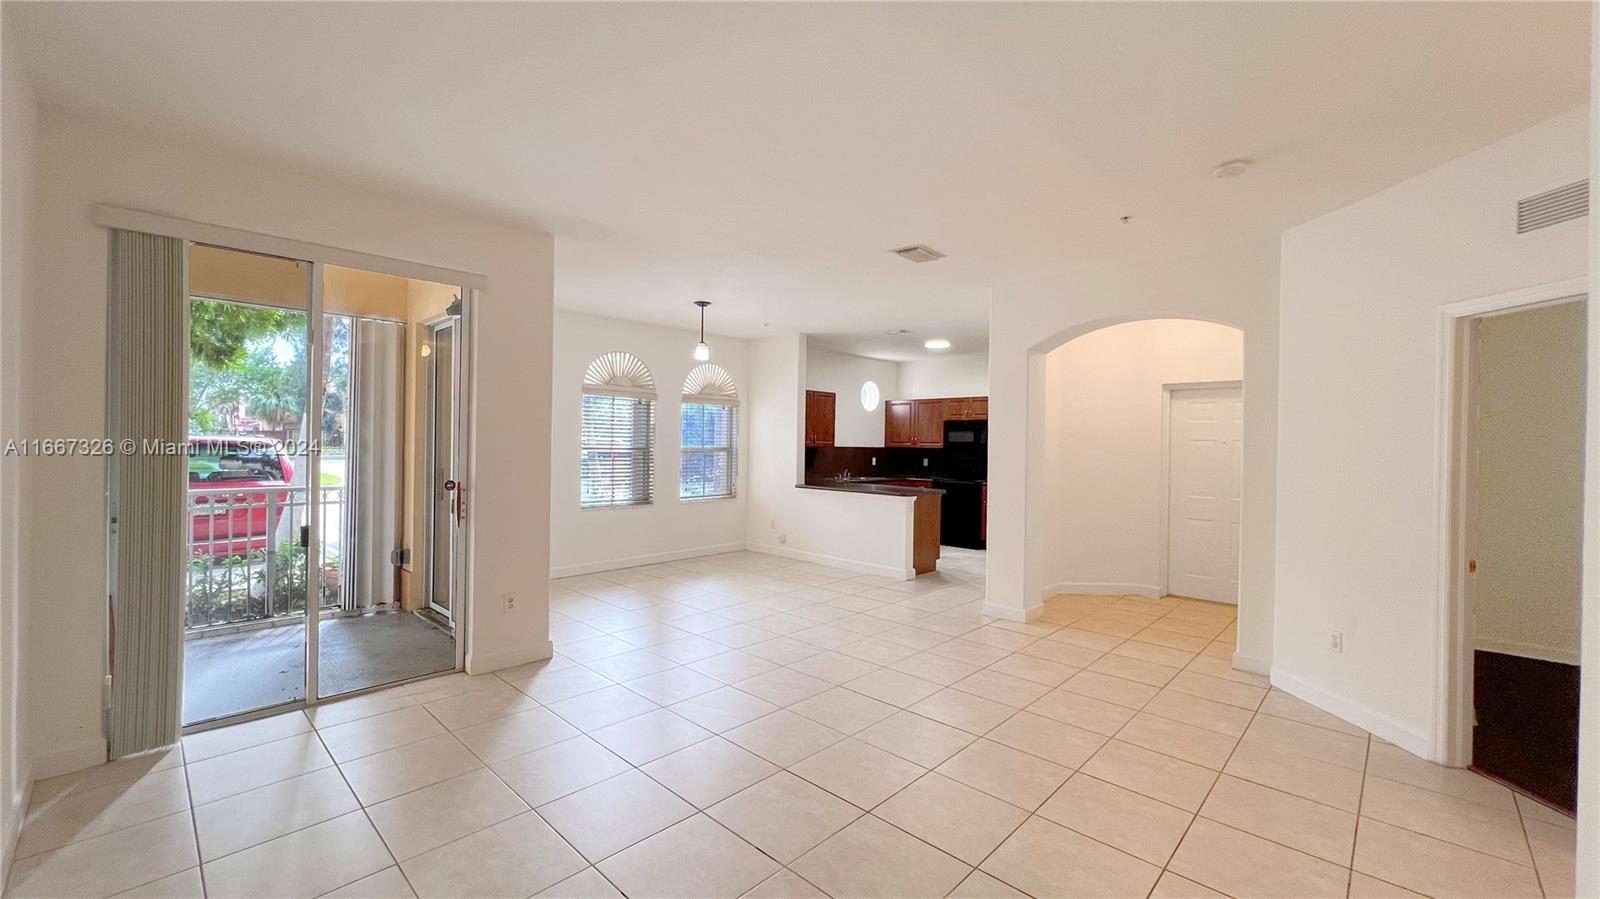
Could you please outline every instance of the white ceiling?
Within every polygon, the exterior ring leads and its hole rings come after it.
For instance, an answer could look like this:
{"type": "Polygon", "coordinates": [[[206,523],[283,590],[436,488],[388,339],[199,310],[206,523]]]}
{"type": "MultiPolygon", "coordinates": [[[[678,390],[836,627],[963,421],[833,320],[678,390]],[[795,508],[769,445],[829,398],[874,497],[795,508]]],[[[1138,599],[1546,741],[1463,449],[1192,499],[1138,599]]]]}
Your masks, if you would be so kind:
{"type": "Polygon", "coordinates": [[[747,337],[787,330],[855,336],[859,351],[904,357],[936,332],[963,345],[986,335],[988,286],[1076,261],[1172,256],[1261,239],[1586,101],[1589,4],[1522,4],[690,4],[7,4],[6,21],[20,25],[44,101],[86,115],[171,129],[190,137],[449,200],[548,229],[558,236],[557,303],[565,308],[692,328],[695,298],[711,299],[710,332],[747,337]],[[886,252],[917,241],[950,255],[918,266],[886,252]],[[1214,180],[1208,170],[1233,156],[1256,162],[1243,178],[1214,180]],[[888,328],[913,328],[912,347],[875,338],[888,328]]]}

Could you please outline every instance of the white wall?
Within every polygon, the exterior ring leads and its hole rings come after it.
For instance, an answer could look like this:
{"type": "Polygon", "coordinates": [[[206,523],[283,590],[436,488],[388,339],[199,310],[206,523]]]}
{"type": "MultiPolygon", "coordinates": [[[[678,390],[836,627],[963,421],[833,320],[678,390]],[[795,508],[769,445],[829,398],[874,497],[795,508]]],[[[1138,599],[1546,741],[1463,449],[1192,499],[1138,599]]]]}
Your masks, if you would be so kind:
{"type": "MultiPolygon", "coordinates": [[[[22,432],[32,436],[98,435],[105,425],[106,234],[89,220],[92,203],[103,202],[204,222],[483,274],[489,284],[475,315],[474,393],[470,576],[478,607],[467,628],[469,671],[489,670],[548,656],[549,436],[553,242],[548,234],[499,225],[448,207],[357,187],[349,181],[282,167],[272,162],[46,114],[41,122],[39,214],[32,275],[49,289],[28,293],[24,303],[22,432]],[[497,598],[515,591],[521,600],[508,612],[497,598]]],[[[105,759],[100,717],[105,611],[104,460],[79,457],[25,461],[23,507],[48,509],[23,532],[23,593],[28,599],[30,750],[38,778],[105,759]]]]}
{"type": "MultiPolygon", "coordinates": [[[[698,333],[560,311],[556,312],[552,383],[551,456],[551,573],[557,577],[743,548],[748,471],[748,409],[740,407],[739,481],[734,499],[680,500],[679,495],[681,403],[683,381],[696,364],[691,355],[698,333]],[[581,389],[586,368],[597,357],[614,349],[631,353],[647,365],[655,378],[658,395],[656,410],[655,502],[648,505],[580,510],[578,469],[581,389]]],[[[749,395],[748,342],[737,339],[711,336],[712,360],[731,374],[747,407],[749,395]]]]}
{"type": "Polygon", "coordinates": [[[1480,322],[1477,376],[1477,496],[1474,603],[1476,645],[1479,649],[1576,665],[1579,659],[1586,338],[1584,303],[1568,303],[1489,317],[1480,322]]]}
{"type": "Polygon", "coordinates": [[[864,447],[883,447],[885,435],[885,409],[882,401],[899,398],[899,367],[897,363],[832,351],[809,345],[806,352],[806,389],[837,393],[835,420],[836,425],[835,446],[864,447]],[[860,390],[867,380],[875,381],[880,391],[880,402],[874,410],[867,412],[860,403],[860,390]]]}
{"type": "Polygon", "coordinates": [[[907,399],[982,396],[988,395],[988,352],[977,352],[934,357],[899,363],[899,393],[891,399],[907,399]]]}
{"type": "Polygon", "coordinates": [[[1049,500],[1047,518],[1049,550],[1043,574],[1047,592],[1159,594],[1166,562],[1162,555],[1161,510],[1164,505],[1162,470],[1165,408],[1163,386],[1176,383],[1239,380],[1243,372],[1243,333],[1234,328],[1203,321],[1160,319],[1112,326],[1074,339],[1046,355],[1046,444],[1049,448],[1044,493],[1049,500]]]}
{"type": "MultiPolygon", "coordinates": [[[[36,221],[37,138],[37,110],[12,29],[0,26],[0,113],[4,113],[0,128],[0,235],[0,389],[0,444],[20,436],[21,354],[20,316],[23,299],[32,292],[31,255],[25,250],[36,221]]],[[[29,760],[24,742],[26,713],[24,683],[28,664],[27,617],[19,574],[19,539],[18,516],[21,466],[16,456],[0,455],[0,884],[5,881],[20,828],[30,774],[29,760]]]]}
{"type": "Polygon", "coordinates": [[[988,611],[1011,619],[1039,614],[1046,584],[1045,561],[1053,551],[1048,534],[1050,499],[1028,486],[1045,483],[1049,457],[1058,450],[1045,439],[1046,354],[1071,339],[1112,324],[1148,318],[1197,318],[1235,326],[1244,330],[1245,434],[1240,602],[1236,664],[1264,672],[1272,659],[1278,352],[1278,252],[1274,244],[1250,244],[1200,257],[1092,267],[1059,272],[1049,277],[996,288],[991,299],[989,402],[989,493],[988,611]]]}
{"type": "Polygon", "coordinates": [[[802,335],[784,335],[753,341],[750,347],[750,462],[746,541],[750,549],[901,579],[915,576],[911,567],[914,499],[807,489],[796,487],[803,479],[803,386],[807,382],[807,339],[802,335]]]}
{"type": "Polygon", "coordinates": [[[1438,683],[1441,526],[1441,305],[1586,276],[1587,223],[1578,221],[1518,236],[1512,222],[1516,199],[1583,177],[1589,172],[1587,111],[1580,109],[1512,136],[1283,234],[1282,247],[1277,563],[1274,681],[1417,753],[1443,753],[1435,743],[1438,683]],[[1329,633],[1343,632],[1343,654],[1329,651],[1329,633]]]}

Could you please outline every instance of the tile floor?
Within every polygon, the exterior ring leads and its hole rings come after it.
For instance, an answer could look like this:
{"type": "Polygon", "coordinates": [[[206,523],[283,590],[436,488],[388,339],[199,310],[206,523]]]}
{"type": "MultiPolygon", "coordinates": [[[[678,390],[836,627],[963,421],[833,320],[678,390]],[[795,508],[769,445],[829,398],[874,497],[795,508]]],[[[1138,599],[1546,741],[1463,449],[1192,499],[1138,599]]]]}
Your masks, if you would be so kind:
{"type": "Polygon", "coordinates": [[[553,582],[555,659],[482,677],[455,675],[186,738],[179,749],[38,783],[6,895],[25,896],[939,896],[1572,896],[1573,822],[1469,772],[1436,767],[1230,667],[1233,608],[1184,600],[1091,596],[1055,597],[1041,622],[1022,625],[981,618],[982,554],[948,550],[940,573],[905,583],[743,552],[553,582]]]}

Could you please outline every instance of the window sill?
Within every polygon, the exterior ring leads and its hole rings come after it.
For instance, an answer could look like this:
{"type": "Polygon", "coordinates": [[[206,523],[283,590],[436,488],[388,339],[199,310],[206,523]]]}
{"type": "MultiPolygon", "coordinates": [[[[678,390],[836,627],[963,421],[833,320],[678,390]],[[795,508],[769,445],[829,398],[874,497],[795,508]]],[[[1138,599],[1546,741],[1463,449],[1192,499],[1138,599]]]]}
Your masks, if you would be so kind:
{"type": "Polygon", "coordinates": [[[623,504],[584,506],[580,505],[580,512],[586,512],[609,511],[642,508],[646,508],[654,505],[653,501],[647,502],[623,504]]]}
{"type": "Polygon", "coordinates": [[[730,501],[738,499],[738,495],[729,495],[727,496],[691,497],[680,497],[679,502],[697,504],[730,501]]]}

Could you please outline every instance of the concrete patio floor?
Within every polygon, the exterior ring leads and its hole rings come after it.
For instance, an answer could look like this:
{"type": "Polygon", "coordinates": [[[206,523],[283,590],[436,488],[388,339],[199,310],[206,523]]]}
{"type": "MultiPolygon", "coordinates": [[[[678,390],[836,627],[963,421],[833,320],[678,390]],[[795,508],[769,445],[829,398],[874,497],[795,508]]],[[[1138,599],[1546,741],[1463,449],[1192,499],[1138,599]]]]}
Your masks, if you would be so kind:
{"type": "MultiPolygon", "coordinates": [[[[188,725],[304,698],[305,670],[305,636],[300,622],[290,625],[188,640],[185,644],[184,723],[188,725]]],[[[408,611],[328,619],[320,624],[320,694],[329,696],[451,669],[456,664],[453,637],[408,611]]]]}

